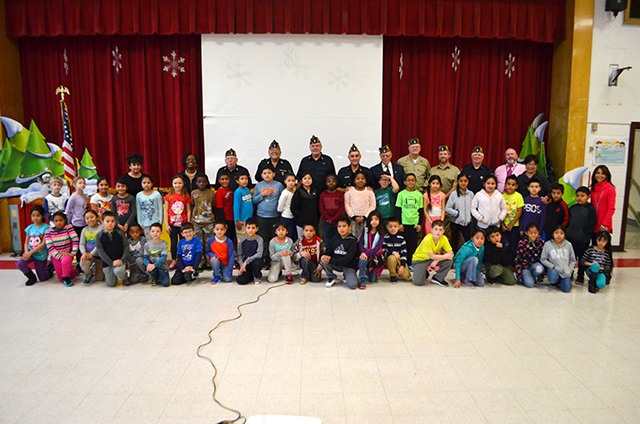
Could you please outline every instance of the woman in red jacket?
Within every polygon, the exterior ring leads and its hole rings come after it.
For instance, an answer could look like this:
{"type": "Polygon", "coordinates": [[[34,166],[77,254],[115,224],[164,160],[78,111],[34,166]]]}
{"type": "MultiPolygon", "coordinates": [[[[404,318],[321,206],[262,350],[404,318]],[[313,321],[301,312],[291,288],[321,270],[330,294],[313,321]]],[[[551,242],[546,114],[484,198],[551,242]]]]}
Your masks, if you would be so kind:
{"type": "Polygon", "coordinates": [[[608,168],[603,165],[596,167],[592,175],[591,194],[591,201],[597,212],[597,223],[593,235],[594,241],[596,235],[601,231],[606,231],[612,234],[612,218],[615,211],[616,193],[615,188],[611,182],[611,174],[608,168]]]}

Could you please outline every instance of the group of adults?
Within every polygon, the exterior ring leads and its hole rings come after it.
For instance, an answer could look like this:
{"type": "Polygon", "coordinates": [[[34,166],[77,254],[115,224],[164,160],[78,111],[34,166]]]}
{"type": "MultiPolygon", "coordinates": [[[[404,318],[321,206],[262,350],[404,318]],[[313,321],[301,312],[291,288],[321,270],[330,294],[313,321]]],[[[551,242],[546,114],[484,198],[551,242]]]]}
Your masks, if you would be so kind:
{"type": "MultiPolygon", "coordinates": [[[[503,192],[506,179],[509,175],[516,175],[522,181],[519,185],[523,195],[529,195],[526,191],[530,179],[535,178],[541,182],[543,196],[548,195],[550,191],[550,185],[546,177],[537,171],[538,162],[536,158],[523,165],[518,162],[518,154],[515,149],[510,148],[505,151],[505,162],[494,170],[484,163],[485,154],[481,146],[473,147],[471,154],[471,163],[464,165],[461,169],[451,163],[451,149],[446,145],[439,145],[438,150],[438,163],[432,167],[428,159],[421,155],[421,145],[419,139],[414,137],[408,141],[408,154],[393,162],[393,152],[387,144],[379,149],[380,162],[370,168],[361,164],[362,155],[355,146],[351,148],[348,155],[349,165],[336,170],[333,159],[322,152],[323,146],[321,141],[317,136],[312,136],[309,143],[310,155],[302,157],[296,173],[289,161],[281,157],[282,151],[276,140],[271,143],[268,150],[268,157],[260,162],[254,176],[257,183],[261,181],[262,170],[270,164],[276,171],[274,179],[284,184],[286,174],[294,174],[298,180],[308,172],[313,178],[313,187],[320,193],[326,189],[325,181],[328,174],[337,174],[338,187],[345,188],[353,185],[354,176],[359,172],[365,173],[368,187],[378,188],[380,175],[384,172],[389,173],[403,189],[404,175],[412,172],[416,177],[418,190],[424,192],[429,176],[438,175],[442,182],[441,190],[448,195],[455,189],[458,174],[462,172],[469,177],[469,189],[475,194],[483,188],[484,180],[490,175],[495,175],[498,180],[498,190],[503,192]]],[[[225,165],[219,169],[214,182],[218,188],[218,176],[225,171],[231,176],[230,189],[237,188],[236,176],[245,173],[251,176],[250,172],[244,167],[238,164],[238,159],[234,150],[230,148],[225,159],[225,165]]],[[[189,155],[185,161],[185,176],[195,181],[197,169],[197,160],[194,155],[189,155]]]]}
{"type": "MultiPolygon", "coordinates": [[[[497,189],[502,193],[507,178],[514,174],[518,180],[518,191],[525,197],[529,195],[528,191],[529,181],[534,179],[540,182],[541,188],[540,196],[546,201],[550,198],[551,185],[546,176],[538,171],[538,156],[530,155],[525,158],[524,164],[518,163],[518,152],[512,148],[505,149],[505,163],[493,169],[484,163],[485,155],[482,146],[476,146],[472,149],[469,163],[460,168],[451,163],[451,151],[448,145],[439,145],[438,150],[437,164],[432,166],[427,158],[421,155],[422,146],[418,138],[408,140],[408,153],[394,162],[392,149],[387,144],[379,149],[380,162],[370,168],[361,164],[362,154],[353,145],[348,154],[349,164],[336,171],[333,159],[322,152],[323,148],[321,140],[315,136],[311,136],[309,144],[310,154],[302,158],[296,173],[289,161],[282,158],[282,149],[276,140],[270,143],[268,150],[268,157],[261,161],[254,175],[256,182],[262,181],[262,170],[270,164],[276,172],[274,179],[284,184],[286,174],[294,174],[299,181],[307,172],[313,177],[313,187],[319,194],[326,189],[326,176],[333,174],[337,175],[338,187],[345,188],[354,185],[354,177],[359,172],[363,172],[369,186],[375,189],[379,187],[379,179],[383,172],[388,173],[394,178],[402,190],[404,186],[404,176],[410,172],[416,176],[418,190],[425,192],[430,176],[437,175],[441,178],[441,189],[447,196],[457,187],[457,175],[462,172],[469,177],[468,189],[475,194],[483,189],[485,179],[494,174],[498,182],[497,189]]],[[[210,182],[219,188],[219,175],[225,172],[230,175],[230,188],[234,191],[237,187],[236,177],[241,174],[249,174],[249,188],[253,187],[250,171],[238,163],[237,155],[233,149],[228,149],[225,159],[225,165],[218,170],[215,181],[210,182]]],[[[195,187],[195,182],[200,175],[204,175],[198,168],[198,158],[189,152],[183,159],[184,170],[182,174],[189,192],[195,187]]],[[[610,218],[606,229],[611,232],[610,218]]]]}

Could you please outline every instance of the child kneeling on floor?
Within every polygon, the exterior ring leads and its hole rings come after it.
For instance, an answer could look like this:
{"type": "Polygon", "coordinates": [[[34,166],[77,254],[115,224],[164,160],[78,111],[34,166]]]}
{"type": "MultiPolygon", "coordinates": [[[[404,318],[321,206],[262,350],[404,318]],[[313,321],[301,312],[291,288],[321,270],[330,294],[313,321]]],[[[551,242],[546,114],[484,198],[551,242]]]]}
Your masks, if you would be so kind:
{"type": "Polygon", "coordinates": [[[334,271],[343,272],[345,281],[347,285],[350,289],[355,289],[358,284],[356,272],[358,268],[358,240],[350,233],[351,229],[351,222],[348,218],[343,216],[337,220],[337,227],[338,235],[328,241],[327,246],[326,254],[321,257],[321,266],[325,269],[328,279],[325,285],[327,288],[331,287],[336,283],[337,279],[334,271]]]}
{"type": "Polygon", "coordinates": [[[486,272],[486,278],[488,283],[493,283],[498,282],[505,285],[514,285],[515,281],[514,270],[511,264],[511,248],[514,252],[516,247],[508,244],[508,240],[503,241],[503,236],[499,228],[495,226],[490,226],[486,232],[485,249],[483,259],[486,272]]]}
{"type": "Polygon", "coordinates": [[[466,288],[473,289],[475,285],[479,287],[484,286],[485,282],[481,272],[484,253],[485,234],[483,230],[477,229],[472,233],[471,241],[466,241],[456,254],[454,259],[456,276],[456,280],[454,284],[454,289],[462,286],[466,288]]]}
{"type": "Polygon", "coordinates": [[[447,238],[444,234],[445,228],[445,223],[441,220],[434,220],[431,225],[431,233],[424,238],[414,253],[412,258],[414,275],[413,274],[414,284],[421,287],[427,280],[429,275],[433,275],[429,278],[432,283],[445,287],[449,285],[445,278],[451,268],[454,255],[450,244],[447,238]]]}
{"type": "Polygon", "coordinates": [[[181,238],[178,244],[176,252],[177,254],[177,268],[171,281],[172,285],[178,285],[196,280],[198,274],[197,270],[202,260],[202,243],[200,239],[195,236],[195,230],[192,223],[187,222],[182,224],[181,229],[181,238]]]}
{"type": "Polygon", "coordinates": [[[116,216],[112,211],[107,211],[102,214],[103,228],[96,236],[96,250],[103,264],[103,271],[107,286],[112,287],[116,286],[118,279],[122,280],[124,285],[128,286],[130,282],[127,275],[126,262],[129,252],[128,240],[124,233],[116,227],[116,216]]]}
{"type": "Polygon", "coordinates": [[[385,264],[385,257],[382,248],[384,237],[384,228],[380,211],[374,210],[367,218],[365,227],[360,236],[359,243],[359,249],[360,253],[359,260],[359,274],[360,280],[358,289],[366,289],[366,282],[368,277],[370,282],[376,282],[381,273],[385,264]]]}
{"type": "Polygon", "coordinates": [[[169,269],[167,264],[168,248],[167,242],[161,239],[162,225],[157,222],[150,225],[149,230],[150,240],[147,241],[144,247],[144,262],[147,272],[151,278],[151,284],[156,286],[159,281],[164,287],[170,286],[169,269]]]}
{"type": "Polygon", "coordinates": [[[303,228],[303,237],[298,239],[295,243],[294,249],[295,253],[295,257],[298,261],[301,269],[300,278],[300,284],[305,285],[307,281],[316,282],[321,282],[320,278],[322,269],[319,266],[321,256],[324,254],[326,247],[321,238],[316,235],[314,224],[307,223],[303,228]]]}
{"type": "Polygon", "coordinates": [[[216,284],[221,280],[225,282],[232,282],[232,277],[233,267],[235,259],[235,250],[233,242],[226,234],[229,225],[224,221],[219,221],[214,224],[213,231],[215,235],[208,240],[206,244],[206,252],[209,263],[212,269],[213,277],[210,284],[216,284]]]}
{"type": "Polygon", "coordinates": [[[613,262],[611,250],[611,235],[606,231],[602,231],[596,235],[596,245],[588,249],[583,255],[580,262],[582,266],[586,269],[589,280],[588,291],[591,293],[595,293],[600,289],[604,288],[610,281],[612,277],[613,262]]]}
{"type": "Polygon", "coordinates": [[[544,245],[541,256],[540,262],[544,265],[547,270],[547,275],[550,285],[555,285],[559,283],[560,290],[566,293],[570,292],[572,285],[572,277],[576,262],[576,258],[571,243],[565,239],[565,227],[560,225],[554,229],[550,239],[544,245]]]}
{"type": "Polygon", "coordinates": [[[269,245],[269,253],[271,261],[268,277],[268,281],[272,283],[278,281],[279,276],[283,269],[286,276],[286,280],[287,284],[292,284],[293,280],[292,272],[294,243],[292,239],[287,236],[288,231],[286,225],[282,222],[278,222],[275,226],[275,237],[270,240],[269,245]]]}

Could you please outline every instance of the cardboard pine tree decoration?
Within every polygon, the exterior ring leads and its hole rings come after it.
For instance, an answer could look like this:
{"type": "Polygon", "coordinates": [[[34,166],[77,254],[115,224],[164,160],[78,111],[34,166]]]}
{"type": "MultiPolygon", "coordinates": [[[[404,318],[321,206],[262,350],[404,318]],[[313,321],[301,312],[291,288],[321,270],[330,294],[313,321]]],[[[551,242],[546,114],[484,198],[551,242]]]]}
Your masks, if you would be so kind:
{"type": "Polygon", "coordinates": [[[50,171],[52,176],[56,176],[64,178],[65,173],[64,170],[64,166],[62,160],[62,150],[58,149],[55,153],[52,158],[52,162],[50,171]]]}
{"type": "Polygon", "coordinates": [[[33,120],[31,122],[28,141],[27,140],[26,150],[22,159],[19,175],[16,181],[20,183],[33,181],[34,180],[50,170],[53,161],[52,158],[53,154],[45,141],[45,139],[33,120]]]}
{"type": "Polygon", "coordinates": [[[9,145],[8,152],[6,147],[3,151],[2,159],[4,164],[0,178],[0,192],[5,192],[8,188],[20,186],[14,181],[18,177],[23,156],[26,149],[27,141],[29,137],[29,131],[19,123],[9,118],[4,117],[0,117],[0,120],[4,125],[8,138],[9,145]]]}
{"type": "Polygon", "coordinates": [[[8,161],[11,151],[11,144],[10,144],[8,139],[6,138],[5,140],[4,147],[2,151],[2,155],[0,157],[0,176],[2,176],[5,167],[8,161]]]}
{"type": "Polygon", "coordinates": [[[79,175],[86,179],[94,179],[96,180],[100,178],[97,174],[96,167],[90,154],[88,150],[85,147],[84,153],[79,165],[79,175]]]}

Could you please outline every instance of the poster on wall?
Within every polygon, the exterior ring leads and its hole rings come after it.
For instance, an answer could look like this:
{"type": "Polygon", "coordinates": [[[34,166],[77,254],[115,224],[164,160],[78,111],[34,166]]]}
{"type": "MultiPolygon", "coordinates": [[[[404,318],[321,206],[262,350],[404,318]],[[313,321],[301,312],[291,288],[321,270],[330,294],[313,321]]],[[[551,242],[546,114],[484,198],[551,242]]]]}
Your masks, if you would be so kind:
{"type": "Polygon", "coordinates": [[[624,165],[626,162],[626,154],[628,142],[628,138],[597,138],[594,142],[594,164],[617,165],[624,165]]]}

